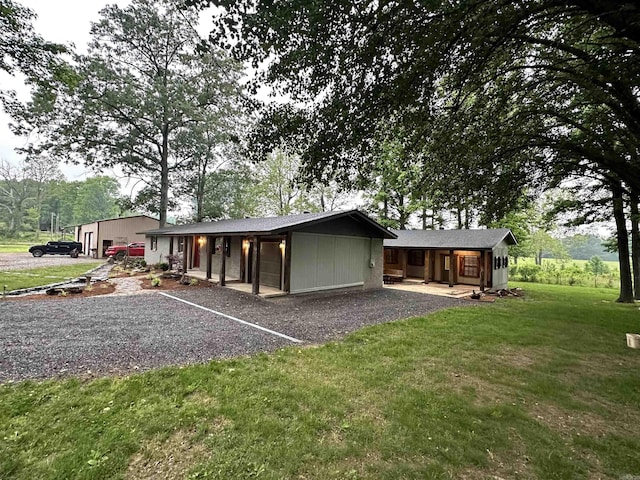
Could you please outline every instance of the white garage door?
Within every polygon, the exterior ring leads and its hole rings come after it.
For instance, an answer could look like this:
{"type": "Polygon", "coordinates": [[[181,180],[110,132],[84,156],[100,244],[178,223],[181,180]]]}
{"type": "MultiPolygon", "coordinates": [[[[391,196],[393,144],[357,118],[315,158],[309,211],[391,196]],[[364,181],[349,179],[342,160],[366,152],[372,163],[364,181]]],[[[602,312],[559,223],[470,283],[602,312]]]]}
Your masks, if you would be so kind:
{"type": "Polygon", "coordinates": [[[363,285],[369,261],[370,251],[370,238],[298,233],[294,232],[292,236],[291,269],[291,293],[298,293],[363,285]]]}

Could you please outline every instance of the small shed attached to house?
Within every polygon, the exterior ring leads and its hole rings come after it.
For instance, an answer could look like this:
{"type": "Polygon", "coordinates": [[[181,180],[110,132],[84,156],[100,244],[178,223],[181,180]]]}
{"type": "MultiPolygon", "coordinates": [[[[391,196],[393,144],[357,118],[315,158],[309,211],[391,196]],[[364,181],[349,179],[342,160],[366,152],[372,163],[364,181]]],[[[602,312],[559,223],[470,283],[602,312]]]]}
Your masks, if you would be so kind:
{"type": "Polygon", "coordinates": [[[384,240],[384,267],[386,271],[407,278],[420,278],[427,282],[442,282],[450,285],[461,284],[475,285],[496,290],[508,288],[508,246],[518,244],[510,229],[471,229],[469,230],[391,230],[397,238],[384,240]]]}
{"type": "Polygon", "coordinates": [[[261,218],[232,219],[162,228],[145,232],[146,237],[145,260],[150,264],[165,262],[179,255],[183,270],[188,274],[219,281],[220,285],[232,284],[248,284],[255,295],[267,289],[281,293],[300,293],[354,287],[369,289],[382,287],[383,239],[396,238],[394,234],[358,210],[350,210],[261,218]]]}
{"type": "Polygon", "coordinates": [[[98,258],[104,258],[106,249],[113,245],[127,245],[134,242],[144,242],[145,238],[144,234],[138,232],[159,227],[159,221],[152,217],[145,215],[134,215],[136,216],[123,217],[99,220],[94,222],[75,226],[75,240],[83,244],[83,253],[98,258]]]}

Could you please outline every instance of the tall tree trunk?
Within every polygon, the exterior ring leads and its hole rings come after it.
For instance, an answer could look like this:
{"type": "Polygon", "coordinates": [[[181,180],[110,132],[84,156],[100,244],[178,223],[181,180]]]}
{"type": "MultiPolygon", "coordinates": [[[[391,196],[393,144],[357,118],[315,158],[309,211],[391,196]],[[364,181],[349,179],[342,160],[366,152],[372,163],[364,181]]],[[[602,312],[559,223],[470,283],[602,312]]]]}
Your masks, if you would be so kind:
{"type": "Polygon", "coordinates": [[[637,192],[632,192],[630,198],[631,220],[631,251],[633,271],[634,297],[636,300],[640,300],[640,220],[640,216],[639,207],[640,199],[637,192]]]}
{"type": "Polygon", "coordinates": [[[629,244],[624,211],[623,190],[620,182],[612,183],[613,213],[616,225],[620,274],[620,293],[619,297],[616,301],[620,303],[633,303],[634,301],[631,271],[631,267],[629,257],[629,244]]]}
{"type": "Polygon", "coordinates": [[[168,143],[168,126],[163,127],[163,135],[160,170],[161,170],[160,187],[160,199],[159,226],[164,227],[167,222],[168,198],[169,182],[168,143]]]}

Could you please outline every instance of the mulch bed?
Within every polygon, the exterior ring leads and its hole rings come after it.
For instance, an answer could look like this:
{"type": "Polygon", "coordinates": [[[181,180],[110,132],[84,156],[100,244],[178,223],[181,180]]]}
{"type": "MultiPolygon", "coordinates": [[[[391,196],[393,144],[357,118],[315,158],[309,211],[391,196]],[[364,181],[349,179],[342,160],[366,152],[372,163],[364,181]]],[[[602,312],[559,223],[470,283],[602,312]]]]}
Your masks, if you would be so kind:
{"type": "Polygon", "coordinates": [[[107,281],[93,282],[90,289],[86,289],[86,287],[82,286],[82,293],[69,293],[65,296],[60,294],[56,295],[50,295],[43,293],[19,296],[6,296],[5,300],[10,301],[33,300],[60,300],[70,298],[88,297],[111,294],[115,292],[115,285],[107,281]]]}
{"type": "Polygon", "coordinates": [[[141,280],[143,289],[160,290],[162,291],[167,290],[185,290],[201,288],[212,288],[214,284],[202,280],[198,280],[198,283],[194,285],[181,283],[179,279],[171,278],[165,278],[159,277],[161,282],[159,286],[152,286],[152,280],[144,277],[139,279],[141,280]]]}

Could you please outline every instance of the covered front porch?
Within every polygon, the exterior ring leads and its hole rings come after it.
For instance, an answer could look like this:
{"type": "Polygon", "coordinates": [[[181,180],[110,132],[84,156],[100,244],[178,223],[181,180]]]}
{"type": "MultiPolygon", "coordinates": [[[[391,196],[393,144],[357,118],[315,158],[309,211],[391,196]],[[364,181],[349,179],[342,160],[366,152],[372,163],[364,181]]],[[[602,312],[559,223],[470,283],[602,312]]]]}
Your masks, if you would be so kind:
{"type": "MultiPolygon", "coordinates": [[[[224,286],[230,289],[247,293],[252,293],[252,284],[240,281],[240,280],[227,277],[224,286]]],[[[187,272],[188,277],[212,283],[218,285],[220,284],[220,276],[216,273],[212,273],[210,278],[206,278],[206,272],[200,270],[192,269],[187,272]]],[[[288,293],[279,289],[265,285],[260,285],[258,296],[264,298],[268,298],[286,295],[288,293]]]]}
{"type": "Polygon", "coordinates": [[[263,296],[285,295],[289,292],[288,272],[290,271],[290,245],[289,234],[277,236],[220,236],[198,235],[179,237],[172,237],[172,243],[182,245],[182,270],[188,276],[212,282],[222,286],[263,296]]]}
{"type": "Polygon", "coordinates": [[[385,278],[389,279],[388,284],[407,279],[418,280],[425,284],[433,283],[446,284],[452,289],[455,285],[465,285],[476,286],[481,290],[492,287],[492,264],[493,258],[491,250],[464,250],[452,249],[384,247],[384,268],[385,278]]]}

